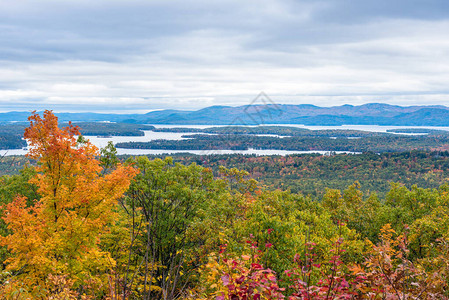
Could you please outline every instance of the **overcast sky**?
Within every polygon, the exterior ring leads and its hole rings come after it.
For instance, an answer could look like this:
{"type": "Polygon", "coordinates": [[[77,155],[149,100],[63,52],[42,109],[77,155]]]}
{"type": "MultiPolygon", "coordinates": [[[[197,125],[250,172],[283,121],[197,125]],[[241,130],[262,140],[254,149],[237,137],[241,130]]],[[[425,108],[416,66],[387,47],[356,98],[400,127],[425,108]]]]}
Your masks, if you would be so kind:
{"type": "Polygon", "coordinates": [[[0,111],[46,109],[60,111],[143,112],[164,108],[196,109],[212,105],[248,105],[262,90],[276,103],[308,103],[324,106],[378,102],[403,105],[449,104],[449,0],[309,0],[305,1],[263,0],[208,1],[146,0],[0,0],[0,111]]]}

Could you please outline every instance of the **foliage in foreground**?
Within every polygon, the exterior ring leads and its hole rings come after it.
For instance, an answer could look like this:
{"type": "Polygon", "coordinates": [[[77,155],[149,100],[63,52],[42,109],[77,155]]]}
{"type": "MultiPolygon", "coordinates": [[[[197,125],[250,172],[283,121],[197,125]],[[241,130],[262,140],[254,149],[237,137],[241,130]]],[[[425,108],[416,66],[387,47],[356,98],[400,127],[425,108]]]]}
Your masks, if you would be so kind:
{"type": "MultiPolygon", "coordinates": [[[[344,240],[340,238],[334,243],[333,254],[329,261],[320,263],[316,262],[315,243],[306,243],[307,251],[303,257],[295,255],[293,268],[285,271],[287,278],[282,283],[274,271],[263,266],[260,259],[262,253],[252,241],[248,241],[251,246],[247,253],[237,257],[227,254],[225,245],[221,248],[219,256],[211,255],[209,263],[203,269],[203,288],[201,292],[205,299],[209,299],[213,296],[216,300],[235,299],[303,299],[307,300],[320,299],[448,299],[447,291],[448,287],[447,279],[441,272],[446,272],[445,268],[428,272],[408,259],[407,235],[399,235],[387,224],[381,229],[381,242],[369,250],[364,262],[360,265],[356,264],[346,265],[341,261],[344,251],[344,240]]],[[[448,259],[440,257],[437,261],[447,265],[448,259]]],[[[269,251],[270,246],[264,251],[269,251]]]]}
{"type": "Polygon", "coordinates": [[[43,118],[33,113],[25,136],[31,144],[30,157],[38,162],[38,166],[24,169],[21,174],[3,179],[0,194],[4,224],[0,224],[2,249],[0,255],[3,263],[0,281],[0,297],[6,299],[310,299],[447,299],[449,267],[449,186],[443,185],[436,189],[408,188],[394,183],[385,198],[380,201],[375,194],[364,195],[357,181],[344,190],[324,189],[322,201],[315,201],[302,195],[285,191],[264,189],[245,171],[220,167],[216,175],[209,169],[194,164],[184,165],[174,163],[171,158],[150,160],[145,157],[132,158],[125,165],[119,164],[112,144],[101,152],[82,138],[75,139],[76,127],[58,128],[56,118],[48,110],[43,118]]]}
{"type": "Polygon", "coordinates": [[[28,156],[39,161],[35,176],[29,181],[36,186],[41,199],[28,201],[25,196],[17,196],[14,201],[6,205],[3,218],[10,233],[0,240],[1,245],[7,246],[9,256],[4,263],[9,276],[3,287],[5,291],[20,289],[32,297],[42,297],[48,292],[47,285],[49,276],[66,276],[73,281],[75,287],[82,290],[94,286],[99,289],[107,282],[104,274],[114,262],[109,253],[99,248],[100,239],[114,223],[114,209],[117,199],[125,192],[136,172],[132,167],[119,166],[109,174],[102,176],[100,163],[96,158],[99,150],[89,142],[79,143],[73,135],[79,134],[77,128],[70,125],[64,129],[58,129],[57,119],[51,112],[46,111],[43,119],[35,113],[30,118],[30,127],[25,130],[25,137],[29,142],[31,149],[28,156]]]}

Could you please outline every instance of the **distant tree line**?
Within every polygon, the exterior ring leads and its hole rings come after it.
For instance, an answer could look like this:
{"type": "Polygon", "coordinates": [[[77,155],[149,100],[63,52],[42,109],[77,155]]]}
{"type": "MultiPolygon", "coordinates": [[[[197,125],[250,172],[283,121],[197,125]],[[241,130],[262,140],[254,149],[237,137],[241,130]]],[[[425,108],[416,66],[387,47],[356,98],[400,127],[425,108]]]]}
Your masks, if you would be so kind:
{"type": "Polygon", "coordinates": [[[265,149],[307,151],[339,151],[362,152],[390,152],[420,150],[428,150],[426,151],[438,150],[442,151],[449,150],[449,135],[433,135],[415,136],[393,135],[383,135],[352,138],[345,137],[319,136],[314,137],[306,136],[293,136],[281,137],[233,134],[220,134],[214,135],[194,134],[183,136],[189,139],[179,140],[155,140],[147,142],[123,142],[116,145],[119,148],[144,149],[191,150],[221,150],[226,149],[230,150],[265,149]]]}

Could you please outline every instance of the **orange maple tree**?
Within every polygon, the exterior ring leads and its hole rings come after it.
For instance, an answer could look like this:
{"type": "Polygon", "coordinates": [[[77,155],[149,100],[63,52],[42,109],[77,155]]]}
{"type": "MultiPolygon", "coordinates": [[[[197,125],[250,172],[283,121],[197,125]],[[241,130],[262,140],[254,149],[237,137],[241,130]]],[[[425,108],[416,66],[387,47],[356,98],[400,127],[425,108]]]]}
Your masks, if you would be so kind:
{"type": "Polygon", "coordinates": [[[108,252],[100,250],[99,243],[103,234],[107,232],[108,226],[114,222],[114,209],[118,198],[122,196],[138,171],[130,166],[118,165],[116,169],[106,175],[102,174],[102,168],[98,159],[99,153],[98,149],[88,141],[77,140],[78,128],[70,123],[68,127],[61,130],[58,126],[58,119],[52,112],[47,110],[42,117],[35,112],[29,117],[30,125],[24,132],[30,148],[28,157],[38,161],[38,175],[30,181],[38,186],[38,192],[42,197],[31,206],[27,206],[26,198],[18,197],[11,203],[6,206],[5,214],[3,218],[11,232],[8,236],[1,238],[1,244],[7,246],[11,256],[6,261],[7,269],[14,274],[15,281],[34,289],[39,286],[43,286],[49,275],[68,275],[78,286],[94,279],[104,282],[108,270],[115,264],[108,252]]]}

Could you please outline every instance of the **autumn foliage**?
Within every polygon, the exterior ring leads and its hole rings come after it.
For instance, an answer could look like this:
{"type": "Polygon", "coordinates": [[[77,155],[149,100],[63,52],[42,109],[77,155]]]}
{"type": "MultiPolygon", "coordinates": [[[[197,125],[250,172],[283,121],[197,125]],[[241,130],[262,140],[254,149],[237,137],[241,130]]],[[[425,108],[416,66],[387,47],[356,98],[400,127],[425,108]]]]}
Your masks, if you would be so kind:
{"type": "MultiPolygon", "coordinates": [[[[222,246],[218,256],[211,254],[209,263],[202,269],[204,282],[201,299],[232,300],[260,299],[317,300],[346,299],[388,299],[395,300],[418,299],[448,299],[447,293],[447,283],[443,274],[439,272],[429,273],[422,266],[407,259],[408,248],[405,235],[397,235],[388,224],[382,228],[381,244],[373,246],[362,265],[352,264],[344,264],[342,259],[344,240],[340,238],[334,244],[331,260],[320,262],[316,261],[315,243],[307,243],[305,256],[295,255],[293,268],[285,271],[288,277],[281,282],[279,274],[261,264],[260,258],[262,251],[251,241],[251,251],[239,256],[233,256],[226,252],[226,245],[222,246]]],[[[447,258],[440,258],[433,261],[441,263],[447,262],[447,258]]]]}
{"type": "Polygon", "coordinates": [[[47,278],[51,275],[64,275],[74,282],[75,286],[91,286],[101,290],[106,281],[108,270],[114,265],[114,261],[107,252],[101,250],[99,244],[102,236],[107,230],[107,225],[114,222],[114,210],[117,200],[126,190],[137,171],[129,166],[119,166],[106,176],[101,174],[102,168],[98,160],[99,150],[89,142],[77,142],[78,128],[71,125],[63,129],[58,128],[57,118],[50,111],[46,111],[42,119],[36,112],[29,119],[31,124],[24,133],[30,147],[29,157],[38,161],[37,174],[31,181],[37,186],[41,199],[28,206],[25,197],[18,197],[11,203],[7,205],[3,218],[12,234],[1,239],[1,244],[7,246],[11,255],[6,261],[7,268],[13,275],[9,281],[10,284],[20,286],[31,295],[45,294],[47,278]]]}
{"type": "MultiPolygon", "coordinates": [[[[276,299],[300,300],[361,299],[449,299],[449,185],[442,185],[437,189],[425,189],[393,183],[389,192],[381,195],[363,193],[363,182],[350,182],[345,190],[310,187],[319,190],[320,199],[287,190],[271,189],[255,181],[247,171],[221,166],[229,159],[217,155],[220,166],[208,168],[195,163],[179,164],[169,157],[151,160],[147,157],[130,158],[121,163],[112,144],[100,151],[80,135],[77,126],[58,128],[58,120],[49,110],[42,116],[32,113],[25,134],[30,149],[28,157],[37,163],[25,169],[19,175],[1,178],[0,257],[3,263],[0,269],[0,299],[165,299],[241,300],[276,299]]],[[[305,167],[302,157],[290,158],[251,157],[246,160],[261,176],[278,167],[289,176],[305,167]]],[[[306,171],[320,174],[324,169],[320,156],[311,156],[306,171]]],[[[333,162],[334,173],[326,168],[326,177],[347,171],[347,161],[333,162]]],[[[284,180],[277,177],[279,187],[284,180]]]]}

